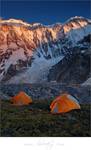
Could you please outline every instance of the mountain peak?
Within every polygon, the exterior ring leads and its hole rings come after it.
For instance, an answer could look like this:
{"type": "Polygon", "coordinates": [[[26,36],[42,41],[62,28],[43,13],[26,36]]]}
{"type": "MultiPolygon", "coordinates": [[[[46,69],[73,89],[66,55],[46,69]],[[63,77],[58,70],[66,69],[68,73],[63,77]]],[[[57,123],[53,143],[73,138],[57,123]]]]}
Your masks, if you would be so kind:
{"type": "Polygon", "coordinates": [[[75,17],[71,17],[71,18],[67,20],[67,22],[72,21],[78,21],[76,20],[81,21],[85,21],[89,20],[81,16],[73,16],[75,17]]]}
{"type": "Polygon", "coordinates": [[[24,21],[23,20],[10,18],[11,19],[6,20],[2,19],[0,20],[0,24],[4,24],[13,25],[21,25],[22,27],[22,25],[26,26],[30,26],[30,24],[24,21]]]}
{"type": "Polygon", "coordinates": [[[91,23],[91,20],[80,16],[74,16],[76,17],[72,17],[65,22],[64,24],[76,23],[82,25],[84,25],[85,23],[85,25],[89,23],[91,23]]]}

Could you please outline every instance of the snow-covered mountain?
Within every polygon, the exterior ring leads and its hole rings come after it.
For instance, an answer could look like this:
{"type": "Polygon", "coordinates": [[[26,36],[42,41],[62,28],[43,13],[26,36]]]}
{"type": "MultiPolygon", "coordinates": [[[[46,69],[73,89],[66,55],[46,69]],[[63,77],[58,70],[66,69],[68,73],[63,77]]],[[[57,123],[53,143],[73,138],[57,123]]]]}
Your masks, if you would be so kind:
{"type": "Polygon", "coordinates": [[[82,17],[74,17],[72,18],[71,18],[66,22],[64,24],[58,23],[51,25],[46,26],[39,23],[34,23],[30,24],[25,22],[21,20],[10,19],[8,20],[0,20],[0,81],[3,81],[9,83],[32,83],[44,81],[47,81],[47,77],[50,69],[60,61],[68,56],[68,57],[73,54],[74,47],[85,47],[89,48],[90,41],[89,43],[84,41],[85,38],[90,35],[91,31],[91,21],[82,17]]]}

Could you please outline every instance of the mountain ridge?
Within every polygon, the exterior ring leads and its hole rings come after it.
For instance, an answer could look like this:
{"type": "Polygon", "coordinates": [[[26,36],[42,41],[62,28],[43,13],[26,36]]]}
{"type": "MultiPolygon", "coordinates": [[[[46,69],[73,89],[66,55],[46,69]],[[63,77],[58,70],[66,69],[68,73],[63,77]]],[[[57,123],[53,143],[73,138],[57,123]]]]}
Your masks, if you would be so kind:
{"type": "MultiPolygon", "coordinates": [[[[80,46],[79,47],[83,46],[83,42],[79,44],[78,43],[86,36],[88,36],[91,32],[91,21],[82,17],[73,17],[65,23],[63,24],[57,23],[53,25],[46,26],[39,23],[37,23],[29,24],[21,20],[9,19],[11,20],[1,20],[0,23],[0,80],[8,83],[17,82],[23,82],[25,79],[25,82],[40,82],[41,80],[45,81],[47,80],[47,76],[52,66],[55,65],[65,57],[65,58],[73,54],[72,48],[77,46],[78,45],[80,46]]],[[[89,45],[86,46],[89,48],[89,45]]]]}

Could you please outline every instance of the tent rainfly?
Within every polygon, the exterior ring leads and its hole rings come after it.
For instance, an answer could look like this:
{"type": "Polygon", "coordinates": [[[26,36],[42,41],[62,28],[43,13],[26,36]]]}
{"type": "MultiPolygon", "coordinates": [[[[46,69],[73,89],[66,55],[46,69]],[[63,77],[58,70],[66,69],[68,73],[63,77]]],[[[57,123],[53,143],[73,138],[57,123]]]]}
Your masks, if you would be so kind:
{"type": "Polygon", "coordinates": [[[76,98],[75,98],[69,94],[62,94],[62,95],[58,97],[52,102],[50,106],[51,112],[51,113],[55,114],[64,113],[68,112],[74,109],[80,109],[80,107],[79,103],[76,98]]]}
{"type": "Polygon", "coordinates": [[[13,97],[12,96],[11,103],[13,103],[13,105],[27,105],[31,103],[32,103],[32,99],[24,92],[22,91],[20,92],[16,95],[13,97]]]}

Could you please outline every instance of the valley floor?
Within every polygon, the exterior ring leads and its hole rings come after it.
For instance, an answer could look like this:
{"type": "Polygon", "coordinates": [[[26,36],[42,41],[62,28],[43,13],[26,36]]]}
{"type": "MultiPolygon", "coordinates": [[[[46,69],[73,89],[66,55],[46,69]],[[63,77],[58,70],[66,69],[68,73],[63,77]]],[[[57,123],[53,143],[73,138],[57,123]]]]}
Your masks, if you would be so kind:
{"type": "Polygon", "coordinates": [[[76,110],[60,115],[52,115],[49,110],[50,102],[46,100],[40,100],[36,101],[33,101],[35,102],[31,105],[27,106],[21,106],[23,107],[18,106],[14,106],[8,101],[0,101],[1,105],[1,114],[0,133],[2,137],[89,137],[91,136],[90,129],[90,104],[82,104],[81,106],[81,110],[76,110]]]}

